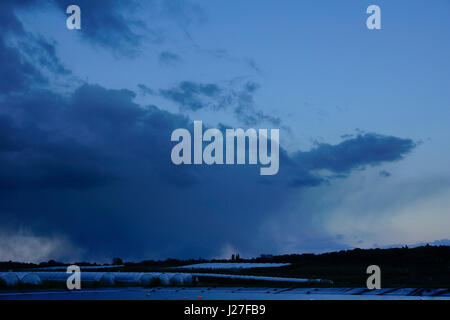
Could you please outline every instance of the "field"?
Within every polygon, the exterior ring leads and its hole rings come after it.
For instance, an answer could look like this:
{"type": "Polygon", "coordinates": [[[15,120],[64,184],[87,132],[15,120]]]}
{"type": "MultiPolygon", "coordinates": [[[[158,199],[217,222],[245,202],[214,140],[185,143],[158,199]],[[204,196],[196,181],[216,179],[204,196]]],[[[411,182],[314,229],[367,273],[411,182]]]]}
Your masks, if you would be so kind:
{"type": "Polygon", "coordinates": [[[56,290],[20,291],[0,292],[0,300],[126,300],[240,300],[450,300],[450,291],[439,295],[440,291],[408,288],[398,289],[385,289],[372,291],[362,288],[303,288],[237,287],[166,287],[144,288],[130,287],[126,288],[116,288],[86,289],[69,291],[60,289],[56,290]]]}

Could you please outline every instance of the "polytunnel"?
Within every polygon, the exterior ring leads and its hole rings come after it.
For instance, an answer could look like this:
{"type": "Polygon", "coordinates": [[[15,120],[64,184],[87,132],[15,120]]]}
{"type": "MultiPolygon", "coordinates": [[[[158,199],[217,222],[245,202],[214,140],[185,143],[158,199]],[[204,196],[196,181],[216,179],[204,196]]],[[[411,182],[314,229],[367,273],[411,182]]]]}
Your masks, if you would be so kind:
{"type": "Polygon", "coordinates": [[[81,279],[82,283],[85,283],[95,285],[114,285],[115,283],[115,279],[114,274],[107,272],[82,272],[81,275],[81,279]]]}
{"type": "Polygon", "coordinates": [[[159,277],[162,285],[168,285],[170,284],[170,280],[169,276],[165,273],[161,273],[159,277]]]}
{"type": "MultiPolygon", "coordinates": [[[[194,282],[193,275],[189,273],[168,273],[152,272],[148,273],[136,272],[80,272],[80,278],[82,285],[89,286],[111,286],[115,284],[123,286],[143,286],[176,285],[188,285],[194,282]]],[[[61,286],[65,286],[67,281],[73,274],[59,271],[38,271],[34,272],[6,272],[0,273],[0,285],[5,286],[17,286],[18,284],[35,285],[49,284],[61,286]]]]}
{"type": "Polygon", "coordinates": [[[42,281],[38,274],[37,274],[33,272],[17,272],[16,274],[18,277],[20,281],[20,283],[28,285],[41,285],[42,283],[42,281]]]}
{"type": "MultiPolygon", "coordinates": [[[[113,285],[115,282],[114,276],[112,273],[104,272],[81,272],[80,276],[82,284],[89,285],[113,285]]],[[[72,275],[71,273],[59,272],[38,272],[37,274],[43,282],[52,283],[66,283],[67,279],[72,275]]]]}
{"type": "Polygon", "coordinates": [[[169,282],[171,283],[169,284],[176,285],[191,284],[192,282],[192,275],[190,274],[179,273],[175,274],[172,274],[169,276],[170,278],[169,282]]]}
{"type": "Polygon", "coordinates": [[[138,285],[142,284],[141,279],[144,275],[144,273],[134,272],[115,272],[114,275],[116,284],[123,285],[138,285]]]}
{"type": "Polygon", "coordinates": [[[17,275],[15,273],[11,272],[3,272],[1,273],[0,274],[0,286],[15,286],[19,283],[19,279],[17,275]]]}
{"type": "Polygon", "coordinates": [[[47,283],[65,283],[70,275],[71,274],[69,274],[65,272],[36,272],[36,273],[40,278],[42,282],[47,283]]]}
{"type": "Polygon", "coordinates": [[[123,285],[167,285],[171,284],[173,285],[192,284],[192,277],[190,274],[176,273],[147,273],[125,272],[115,272],[114,275],[116,284],[123,285]]]}
{"type": "Polygon", "coordinates": [[[146,273],[142,275],[141,280],[141,284],[145,286],[154,285],[160,285],[162,284],[161,277],[161,273],[153,272],[155,273],[146,273]]]}

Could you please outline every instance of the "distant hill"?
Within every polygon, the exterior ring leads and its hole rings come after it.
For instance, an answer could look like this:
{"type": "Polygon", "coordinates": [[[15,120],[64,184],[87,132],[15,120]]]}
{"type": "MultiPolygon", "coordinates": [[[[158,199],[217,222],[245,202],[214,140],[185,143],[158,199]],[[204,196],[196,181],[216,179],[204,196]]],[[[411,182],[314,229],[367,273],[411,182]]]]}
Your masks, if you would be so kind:
{"type": "MultiPolygon", "coordinates": [[[[436,240],[432,242],[425,243],[425,242],[408,245],[408,247],[413,248],[429,245],[434,246],[450,246],[450,240],[448,239],[443,239],[441,240],[436,240]]],[[[406,245],[402,244],[397,244],[393,245],[385,246],[382,247],[383,249],[394,248],[404,247],[406,245]]]]}
{"type": "MultiPolygon", "coordinates": [[[[277,268],[276,272],[278,276],[321,278],[333,280],[337,286],[364,286],[367,278],[366,269],[369,265],[378,265],[381,269],[383,285],[388,287],[408,286],[412,287],[421,286],[450,288],[450,246],[446,245],[433,246],[428,244],[427,245],[413,248],[408,247],[383,249],[356,249],[320,254],[298,254],[274,256],[269,259],[263,258],[254,259],[254,261],[263,262],[291,263],[290,266],[277,268]]],[[[261,274],[272,274],[270,270],[261,270],[261,274]]]]}

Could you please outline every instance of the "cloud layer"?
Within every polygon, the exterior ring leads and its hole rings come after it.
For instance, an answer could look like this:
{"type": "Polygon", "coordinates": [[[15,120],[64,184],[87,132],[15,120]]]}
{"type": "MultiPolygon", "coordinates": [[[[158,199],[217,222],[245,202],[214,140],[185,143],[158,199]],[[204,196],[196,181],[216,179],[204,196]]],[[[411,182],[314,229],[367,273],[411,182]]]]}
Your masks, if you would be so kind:
{"type": "Polygon", "coordinates": [[[270,237],[263,242],[256,242],[260,221],[277,215],[281,203],[295,189],[317,186],[329,180],[314,171],[323,168],[346,173],[361,166],[399,160],[415,146],[410,140],[376,135],[361,136],[334,146],[321,146],[308,152],[299,153],[296,158],[291,158],[282,149],[280,161],[280,173],[272,179],[260,176],[255,166],[175,166],[170,161],[170,133],[178,127],[192,128],[192,122],[183,116],[171,114],[154,106],[140,106],[133,102],[136,93],[128,90],[112,90],[96,85],[84,84],[67,98],[45,89],[22,95],[5,96],[1,106],[0,120],[2,131],[0,143],[0,211],[4,220],[13,217],[41,235],[50,230],[66,235],[90,257],[109,255],[127,255],[132,258],[147,256],[214,256],[228,243],[238,244],[241,251],[258,252],[271,242],[270,237]]]}
{"type": "MultiPolygon", "coordinates": [[[[272,220],[286,221],[286,202],[294,197],[301,197],[305,191],[329,184],[367,166],[399,161],[415,148],[413,140],[372,133],[350,138],[336,145],[322,144],[308,151],[300,151],[291,156],[284,149],[280,149],[280,173],[272,177],[261,177],[256,166],[175,166],[170,162],[171,132],[177,128],[192,128],[192,122],[188,117],[166,111],[156,105],[141,105],[136,102],[136,93],[128,89],[110,89],[102,85],[85,82],[61,92],[51,86],[53,78],[69,76],[73,71],[65,68],[58,58],[53,43],[25,32],[14,14],[13,2],[3,1],[0,10],[4,16],[0,37],[0,187],[0,225],[4,226],[0,242],[11,249],[9,255],[1,250],[0,259],[27,257],[31,260],[47,258],[77,259],[81,254],[88,259],[117,256],[132,259],[169,257],[217,256],[229,246],[250,254],[283,250],[276,242],[278,232],[267,233],[265,223],[272,220]],[[30,231],[25,234],[16,231],[24,224],[30,231]],[[321,170],[332,171],[324,175],[321,170]]],[[[204,108],[229,110],[247,127],[263,121],[280,126],[280,120],[259,110],[254,102],[254,95],[260,84],[249,81],[235,88],[218,84],[186,80],[156,92],[142,84],[138,87],[149,96],[157,95],[176,104],[183,110],[196,111],[204,108]]],[[[141,39],[129,27],[129,21],[118,13],[119,2],[105,1],[82,1],[83,8],[98,9],[84,16],[87,31],[84,36],[99,45],[109,47],[119,45],[124,50],[139,46],[141,39]]],[[[337,238],[318,234],[310,247],[336,247],[337,238]]],[[[314,217],[306,209],[297,233],[313,234],[309,227],[314,224],[314,217]]],[[[174,3],[167,12],[184,16],[174,3]]],[[[174,62],[174,56],[164,55],[163,59],[174,62]]],[[[21,2],[21,6],[34,4],[32,0],[21,2]]],[[[65,6],[68,2],[60,1],[59,6],[65,6]]],[[[185,16],[184,25],[190,22],[185,16]]]]}

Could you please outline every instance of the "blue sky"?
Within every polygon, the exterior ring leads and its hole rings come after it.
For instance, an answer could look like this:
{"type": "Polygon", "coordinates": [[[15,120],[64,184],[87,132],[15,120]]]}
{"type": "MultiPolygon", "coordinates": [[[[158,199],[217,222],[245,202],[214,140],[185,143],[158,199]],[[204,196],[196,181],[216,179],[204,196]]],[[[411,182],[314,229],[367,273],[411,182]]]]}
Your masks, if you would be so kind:
{"type": "Polygon", "coordinates": [[[133,1],[124,6],[122,1],[78,1],[82,14],[82,30],[68,30],[65,26],[67,1],[7,1],[1,5],[0,121],[2,136],[0,143],[0,244],[0,260],[84,259],[101,260],[116,256],[131,259],[178,257],[222,257],[238,251],[243,257],[269,253],[315,252],[356,247],[370,247],[423,242],[449,238],[450,220],[449,212],[450,178],[448,146],[450,110],[449,70],[450,2],[446,0],[428,1],[282,1],[133,1]],[[170,132],[175,128],[192,126],[192,120],[201,120],[208,126],[279,128],[282,152],[279,175],[269,178],[258,177],[255,167],[174,167],[170,162],[170,132]],[[366,29],[366,8],[373,3],[381,6],[382,30],[366,29]],[[200,88],[214,88],[212,95],[200,88]]]}

